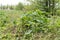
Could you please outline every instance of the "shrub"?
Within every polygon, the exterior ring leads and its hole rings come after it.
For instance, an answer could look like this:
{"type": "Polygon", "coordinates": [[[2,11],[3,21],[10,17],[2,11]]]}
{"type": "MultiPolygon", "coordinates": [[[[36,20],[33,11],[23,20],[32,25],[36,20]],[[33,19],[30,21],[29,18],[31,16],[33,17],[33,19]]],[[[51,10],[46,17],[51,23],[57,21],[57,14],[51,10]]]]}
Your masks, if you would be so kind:
{"type": "Polygon", "coordinates": [[[45,32],[47,29],[47,24],[48,20],[44,13],[42,11],[38,10],[37,10],[33,12],[31,11],[23,15],[22,15],[21,19],[22,23],[22,28],[23,26],[24,31],[31,30],[31,32],[45,32]]]}

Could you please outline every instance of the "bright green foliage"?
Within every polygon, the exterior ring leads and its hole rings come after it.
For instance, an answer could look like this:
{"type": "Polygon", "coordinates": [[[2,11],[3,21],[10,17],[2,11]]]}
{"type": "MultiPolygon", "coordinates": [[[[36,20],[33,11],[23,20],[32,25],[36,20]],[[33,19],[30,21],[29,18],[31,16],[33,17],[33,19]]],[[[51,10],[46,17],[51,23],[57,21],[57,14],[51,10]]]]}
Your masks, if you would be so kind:
{"type": "Polygon", "coordinates": [[[32,3],[29,5],[24,5],[21,3],[17,4],[19,5],[14,6],[10,6],[6,5],[8,6],[2,6],[2,4],[0,8],[3,10],[0,10],[0,40],[60,40],[60,9],[57,7],[60,7],[56,5],[58,5],[58,1],[60,0],[28,0],[32,3]],[[7,9],[11,9],[12,10],[7,10],[7,9]],[[15,8],[16,6],[16,10],[15,8]]]}
{"type": "Polygon", "coordinates": [[[22,18],[22,27],[26,27],[26,29],[31,30],[33,31],[31,32],[44,32],[45,30],[43,29],[47,28],[47,18],[44,14],[44,13],[38,10],[37,10],[33,12],[29,12],[23,15],[22,18]]]}
{"type": "MultiPolygon", "coordinates": [[[[51,18],[47,18],[47,16],[45,15],[46,13],[44,14],[45,13],[39,10],[37,10],[33,12],[31,11],[21,16],[22,27],[23,29],[22,29],[22,32],[24,32],[25,38],[29,40],[29,38],[31,39],[31,36],[33,40],[35,39],[33,39],[34,37],[32,37],[32,36],[35,35],[35,33],[37,33],[37,35],[38,35],[38,33],[42,33],[42,34],[45,34],[45,36],[47,36],[46,38],[48,39],[45,39],[45,40],[49,40],[49,38],[53,40],[55,40],[55,37],[59,39],[58,37],[58,34],[60,36],[60,33],[59,33],[60,32],[59,29],[60,29],[60,25],[59,24],[60,24],[60,22],[58,20],[60,20],[59,17],[56,16],[51,16],[51,18]],[[48,37],[46,34],[50,35],[49,33],[51,33],[51,35],[53,35],[53,37],[52,38],[50,38],[51,36],[48,38],[48,37]],[[26,37],[29,37],[29,38],[26,38],[26,37]],[[33,35],[31,35],[32,33],[33,35]],[[57,22],[58,22],[58,23],[57,22]],[[30,36],[29,35],[30,35],[30,36]],[[55,35],[55,36],[54,36],[55,35]]],[[[43,39],[40,39],[43,40],[45,37],[43,37],[43,39]]],[[[39,37],[39,36],[38,36],[39,37]]]]}
{"type": "Polygon", "coordinates": [[[46,16],[50,13],[43,12],[39,10],[34,11],[30,11],[25,13],[23,11],[11,10],[13,11],[9,10],[8,12],[4,10],[0,10],[0,39],[3,40],[51,40],[49,39],[54,40],[60,40],[60,17],[58,16],[49,16],[51,17],[46,16]]]}

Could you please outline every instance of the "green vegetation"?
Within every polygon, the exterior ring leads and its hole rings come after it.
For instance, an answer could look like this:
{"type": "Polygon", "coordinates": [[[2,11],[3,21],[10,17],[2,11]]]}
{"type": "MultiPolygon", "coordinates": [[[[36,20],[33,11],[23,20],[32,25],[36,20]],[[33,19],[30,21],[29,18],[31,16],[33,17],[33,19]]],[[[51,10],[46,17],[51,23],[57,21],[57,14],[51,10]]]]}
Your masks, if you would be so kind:
{"type": "Polygon", "coordinates": [[[30,11],[24,14],[23,13],[25,12],[19,11],[13,11],[15,10],[11,11],[9,10],[8,12],[4,10],[0,10],[0,39],[3,40],[19,40],[17,39],[21,40],[19,39],[24,40],[51,40],[49,39],[54,40],[60,40],[59,37],[60,39],[60,17],[58,16],[50,16],[50,18],[45,15],[45,14],[49,14],[50,13],[45,13],[39,10],[34,11],[30,11]],[[54,20],[54,24],[53,22],[54,20]],[[7,14],[7,15],[6,16],[6,14],[7,14]]]}
{"type": "Polygon", "coordinates": [[[33,0],[35,1],[29,0],[27,0],[31,2],[31,4],[29,5],[24,5],[20,3],[18,5],[14,6],[10,6],[8,7],[12,10],[7,10],[6,8],[6,11],[3,5],[3,11],[1,8],[0,13],[0,40],[60,40],[60,11],[59,6],[57,9],[57,6],[55,4],[59,2],[55,0],[50,1],[52,0],[47,1],[49,0],[41,1],[42,0],[39,1],[35,0],[37,1],[33,0]],[[45,2],[45,6],[44,4],[45,2]]]}

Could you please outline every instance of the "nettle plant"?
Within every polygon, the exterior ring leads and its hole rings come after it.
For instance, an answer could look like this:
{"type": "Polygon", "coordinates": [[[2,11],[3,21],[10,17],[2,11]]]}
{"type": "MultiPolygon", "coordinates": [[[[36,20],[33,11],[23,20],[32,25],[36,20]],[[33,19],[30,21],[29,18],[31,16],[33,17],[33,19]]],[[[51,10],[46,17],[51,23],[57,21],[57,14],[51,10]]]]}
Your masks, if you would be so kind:
{"type": "Polygon", "coordinates": [[[39,10],[35,10],[37,11],[32,11],[34,12],[31,11],[27,13],[22,15],[21,18],[21,19],[23,30],[25,33],[26,31],[29,32],[30,30],[30,34],[32,31],[33,33],[38,32],[43,32],[43,33],[48,31],[48,26],[47,28],[48,21],[47,17],[44,15],[47,14],[39,10]]]}

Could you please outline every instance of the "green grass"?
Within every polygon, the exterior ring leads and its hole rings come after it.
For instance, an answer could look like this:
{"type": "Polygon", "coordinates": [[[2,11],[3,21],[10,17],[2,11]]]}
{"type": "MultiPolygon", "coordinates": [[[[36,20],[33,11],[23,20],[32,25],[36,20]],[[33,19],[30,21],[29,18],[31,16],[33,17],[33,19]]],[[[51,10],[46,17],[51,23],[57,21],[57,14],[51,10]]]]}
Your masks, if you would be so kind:
{"type": "MultiPolygon", "coordinates": [[[[23,12],[22,11],[16,11],[16,10],[0,10],[0,38],[4,37],[5,36],[8,35],[10,37],[9,35],[12,35],[14,33],[14,34],[17,33],[15,32],[16,31],[16,28],[14,27],[16,23],[18,25],[20,23],[20,15],[22,15],[23,12]],[[13,33],[11,34],[11,33],[13,33]]],[[[1,40],[5,40],[5,38],[2,39],[1,40]]],[[[6,40],[10,40],[10,39],[6,39],[6,40]]],[[[12,38],[12,40],[15,40],[12,38]]]]}

